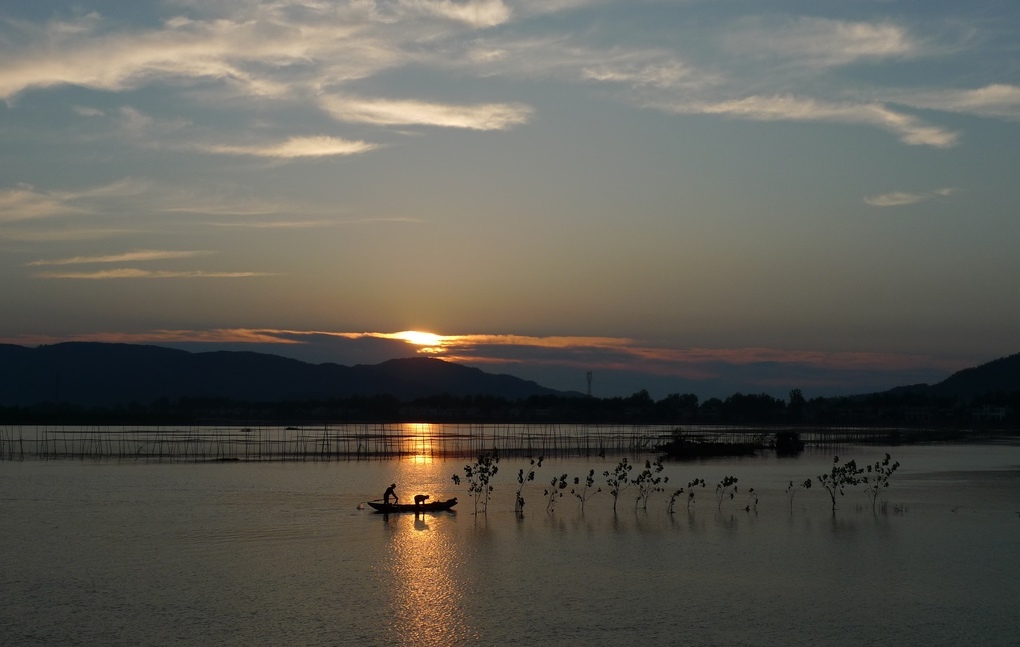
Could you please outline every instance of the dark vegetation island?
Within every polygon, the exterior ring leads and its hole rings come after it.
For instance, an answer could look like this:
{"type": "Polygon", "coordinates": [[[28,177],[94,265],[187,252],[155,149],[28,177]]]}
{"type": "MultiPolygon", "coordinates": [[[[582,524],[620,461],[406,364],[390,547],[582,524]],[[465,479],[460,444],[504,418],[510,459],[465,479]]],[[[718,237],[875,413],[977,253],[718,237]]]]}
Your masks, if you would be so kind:
{"type": "Polygon", "coordinates": [[[807,399],[794,387],[784,399],[761,393],[700,400],[696,394],[676,393],[655,401],[645,390],[626,397],[600,398],[553,390],[509,375],[496,375],[435,359],[415,358],[349,367],[332,364],[314,365],[272,355],[247,352],[192,353],[153,346],[91,343],[67,343],[33,348],[0,344],[0,424],[185,424],[230,423],[302,424],[358,422],[463,422],[683,424],[781,426],[873,426],[1020,429],[1020,353],[959,372],[935,385],[906,386],[879,393],[807,399]]]}

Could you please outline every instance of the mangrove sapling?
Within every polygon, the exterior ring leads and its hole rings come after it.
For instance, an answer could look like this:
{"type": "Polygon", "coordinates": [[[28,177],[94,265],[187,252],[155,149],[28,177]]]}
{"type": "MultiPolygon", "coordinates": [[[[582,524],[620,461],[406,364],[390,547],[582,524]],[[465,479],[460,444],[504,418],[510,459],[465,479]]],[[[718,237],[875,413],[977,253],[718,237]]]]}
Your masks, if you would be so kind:
{"type": "Polygon", "coordinates": [[[703,490],[706,486],[704,479],[694,479],[687,484],[688,497],[687,502],[687,509],[689,510],[692,504],[695,503],[695,488],[700,486],[703,490]]]}
{"type": "Polygon", "coordinates": [[[859,484],[864,470],[857,467],[855,461],[851,460],[840,466],[838,456],[834,456],[833,465],[829,474],[824,474],[817,476],[817,480],[830,496],[833,514],[835,514],[837,493],[843,497],[845,487],[859,484]]]}
{"type": "Polygon", "coordinates": [[[523,517],[523,509],[525,502],[522,493],[523,488],[526,483],[534,480],[536,467],[540,467],[544,458],[540,456],[537,460],[532,458],[530,461],[530,469],[526,474],[523,468],[519,469],[519,473],[517,478],[519,486],[516,492],[515,514],[520,518],[523,517]]]}
{"type": "Polygon", "coordinates": [[[674,491],[671,496],[667,505],[667,513],[671,515],[675,513],[675,503],[678,498],[684,493],[684,488],[679,489],[674,491]]]}
{"type": "Polygon", "coordinates": [[[613,497],[614,503],[613,510],[616,514],[618,500],[621,493],[629,484],[629,473],[633,467],[629,463],[627,458],[624,456],[611,474],[608,470],[603,473],[610,493],[613,497]]]}
{"type": "Polygon", "coordinates": [[[550,487],[543,492],[547,498],[547,512],[552,512],[556,501],[563,496],[563,491],[567,486],[567,474],[565,473],[558,477],[554,477],[550,483],[550,487]]]}
{"type": "Polygon", "coordinates": [[[799,489],[810,489],[812,484],[810,477],[801,483],[795,485],[793,481],[790,481],[788,486],[785,491],[788,497],[791,513],[793,508],[793,502],[794,496],[799,489]]]}
{"type": "MultiPolygon", "coordinates": [[[[487,514],[487,507],[493,488],[490,481],[498,471],[499,457],[493,454],[483,453],[473,465],[464,465],[464,471],[469,487],[469,493],[473,496],[474,504],[474,513],[477,514],[479,501],[483,502],[482,514],[487,514]]],[[[456,473],[452,477],[455,484],[460,484],[460,477],[456,473]]]]}
{"type": "Polygon", "coordinates": [[[748,493],[748,500],[747,504],[744,509],[747,513],[753,510],[756,511],[756,507],[759,500],[758,496],[754,488],[749,488],[748,493]]]}
{"type": "Polygon", "coordinates": [[[570,492],[579,500],[581,513],[583,515],[586,501],[591,495],[601,491],[601,487],[592,491],[595,480],[595,469],[590,469],[588,474],[585,478],[584,485],[581,485],[580,477],[573,477],[574,487],[570,492]]]}
{"type": "Polygon", "coordinates": [[[717,502],[717,509],[721,510],[721,506],[724,500],[728,499],[733,500],[737,492],[737,487],[738,477],[726,476],[717,484],[715,493],[717,502]]]}
{"type": "Polygon", "coordinates": [[[639,504],[646,511],[648,499],[653,492],[660,492],[664,490],[661,484],[668,482],[668,477],[658,476],[664,469],[660,458],[653,462],[646,460],[645,469],[634,478],[632,482],[636,487],[638,491],[638,496],[636,497],[635,510],[639,504]]]}
{"type": "MultiPolygon", "coordinates": [[[[885,488],[888,488],[891,475],[897,470],[900,465],[898,461],[891,463],[891,456],[887,452],[883,460],[875,462],[874,465],[868,465],[865,469],[866,473],[862,478],[862,482],[867,485],[866,492],[872,502],[873,513],[876,509],[876,504],[877,500],[885,488]]],[[[883,513],[886,509],[883,505],[883,513]]]]}

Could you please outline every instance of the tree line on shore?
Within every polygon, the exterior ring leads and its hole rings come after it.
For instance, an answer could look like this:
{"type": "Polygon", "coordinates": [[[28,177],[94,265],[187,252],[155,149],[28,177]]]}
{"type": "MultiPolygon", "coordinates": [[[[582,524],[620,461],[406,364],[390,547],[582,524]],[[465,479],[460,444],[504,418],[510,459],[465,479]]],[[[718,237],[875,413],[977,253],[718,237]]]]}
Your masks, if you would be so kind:
{"type": "Polygon", "coordinates": [[[798,425],[883,425],[936,427],[949,426],[1019,428],[1020,391],[991,393],[965,398],[905,390],[854,396],[805,398],[799,389],[793,389],[785,400],[768,394],[734,394],[726,398],[710,398],[703,401],[691,393],[675,393],[655,401],[645,389],[626,397],[603,398],[554,395],[539,395],[515,400],[497,396],[436,395],[406,401],[387,395],[350,397],[324,400],[254,401],[209,397],[160,398],[146,404],[135,402],[117,406],[95,407],[48,402],[27,406],[0,407],[0,424],[154,424],[265,423],[290,424],[362,422],[466,422],[680,424],[798,425]]]}

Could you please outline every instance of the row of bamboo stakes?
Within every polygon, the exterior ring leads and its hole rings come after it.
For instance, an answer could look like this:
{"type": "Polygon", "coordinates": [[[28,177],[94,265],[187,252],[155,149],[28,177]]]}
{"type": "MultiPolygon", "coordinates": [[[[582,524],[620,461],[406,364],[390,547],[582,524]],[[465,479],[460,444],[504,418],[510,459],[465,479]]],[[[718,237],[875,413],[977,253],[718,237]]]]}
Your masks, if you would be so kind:
{"type": "MultiPolygon", "coordinates": [[[[616,456],[655,452],[655,447],[681,434],[689,440],[703,439],[715,442],[754,443],[764,447],[780,428],[758,427],[617,425],[581,424],[371,424],[367,423],[293,427],[271,426],[155,426],[149,427],[0,425],[0,460],[50,459],[123,460],[166,462],[250,461],[320,461],[385,459],[407,457],[448,458],[476,457],[484,452],[497,452],[500,456],[567,457],[616,456]]],[[[798,431],[807,445],[828,445],[948,440],[937,430],[842,427],[798,431]]]]}

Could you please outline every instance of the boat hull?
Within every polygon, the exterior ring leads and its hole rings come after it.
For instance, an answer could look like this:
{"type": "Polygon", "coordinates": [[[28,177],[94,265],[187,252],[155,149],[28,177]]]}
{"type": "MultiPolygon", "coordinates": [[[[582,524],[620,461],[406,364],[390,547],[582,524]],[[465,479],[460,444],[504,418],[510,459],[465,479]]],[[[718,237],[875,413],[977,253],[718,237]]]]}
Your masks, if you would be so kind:
{"type": "Polygon", "coordinates": [[[386,514],[391,513],[415,513],[426,512],[449,511],[457,502],[457,498],[453,498],[445,501],[428,502],[419,505],[411,504],[390,504],[378,502],[366,502],[377,512],[386,514]]]}

